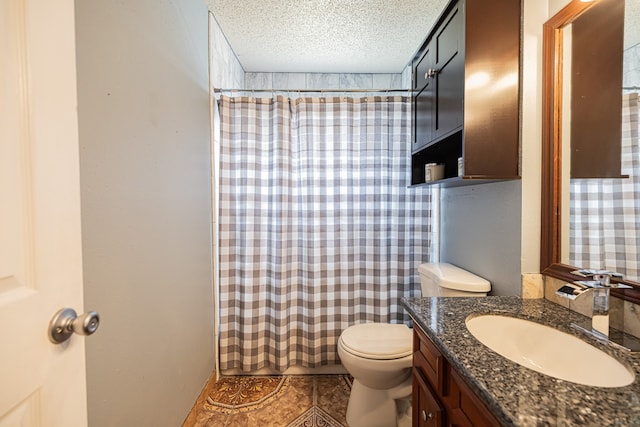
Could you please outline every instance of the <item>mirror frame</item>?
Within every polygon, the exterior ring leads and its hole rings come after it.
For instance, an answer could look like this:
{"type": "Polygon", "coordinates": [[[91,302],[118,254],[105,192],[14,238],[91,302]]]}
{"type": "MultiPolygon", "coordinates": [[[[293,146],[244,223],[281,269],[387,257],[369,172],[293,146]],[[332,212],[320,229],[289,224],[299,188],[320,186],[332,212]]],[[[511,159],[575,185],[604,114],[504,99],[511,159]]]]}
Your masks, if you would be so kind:
{"type": "MultiPolygon", "coordinates": [[[[543,25],[543,61],[542,136],[541,235],[540,270],[543,275],[570,282],[585,278],[570,273],[579,268],[561,263],[560,241],[561,237],[561,183],[562,139],[561,135],[562,117],[562,103],[563,29],[598,2],[597,0],[588,2],[573,0],[543,25]]],[[[613,282],[620,282],[633,286],[629,289],[611,289],[612,295],[640,305],[640,283],[614,279],[613,282]]]]}

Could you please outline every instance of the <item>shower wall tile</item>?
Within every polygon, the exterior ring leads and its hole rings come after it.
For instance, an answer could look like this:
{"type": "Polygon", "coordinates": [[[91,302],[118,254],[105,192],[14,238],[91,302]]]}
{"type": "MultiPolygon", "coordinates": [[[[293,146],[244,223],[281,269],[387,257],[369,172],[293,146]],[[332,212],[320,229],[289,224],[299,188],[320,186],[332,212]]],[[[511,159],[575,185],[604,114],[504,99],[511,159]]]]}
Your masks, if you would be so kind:
{"type": "MultiPolygon", "coordinates": [[[[239,61],[235,60],[236,61],[232,61],[232,66],[230,72],[230,79],[232,82],[226,87],[233,88],[243,88],[244,80],[244,76],[245,72],[239,61]]],[[[233,57],[235,58],[235,52],[233,57]]]]}
{"type": "Polygon", "coordinates": [[[210,64],[212,77],[211,86],[221,88],[242,88],[244,84],[244,70],[239,62],[235,53],[229,44],[223,32],[212,14],[209,15],[210,23],[211,60],[210,64]]]}
{"type": "Polygon", "coordinates": [[[373,74],[372,77],[372,86],[370,87],[379,88],[393,88],[391,82],[393,74],[373,74]]]}
{"type": "Polygon", "coordinates": [[[402,74],[398,73],[394,73],[396,74],[391,74],[391,81],[389,86],[390,88],[399,89],[403,89],[404,87],[402,83],[402,74]]]}
{"type": "Polygon", "coordinates": [[[340,74],[339,80],[340,88],[359,89],[366,89],[373,88],[373,74],[364,73],[354,74],[340,74]]]}
{"type": "Polygon", "coordinates": [[[212,56],[211,60],[212,82],[215,87],[221,84],[225,81],[225,74],[229,67],[228,62],[228,54],[225,48],[224,37],[214,20],[211,28],[212,56]]]}
{"type": "Polygon", "coordinates": [[[302,89],[306,88],[306,73],[273,73],[273,88],[280,89],[302,89]]]}
{"type": "Polygon", "coordinates": [[[306,73],[306,89],[340,89],[340,74],[330,73],[306,73]]]}
{"type": "Polygon", "coordinates": [[[381,74],[359,73],[245,73],[245,89],[252,89],[337,89],[336,94],[339,94],[339,89],[368,89],[372,88],[381,89],[400,89],[404,88],[402,75],[398,73],[381,74]]]}
{"type": "Polygon", "coordinates": [[[624,53],[623,62],[623,87],[636,86],[640,86],[640,44],[627,49],[624,53]]]}
{"type": "Polygon", "coordinates": [[[387,74],[373,74],[373,82],[372,87],[380,89],[402,89],[402,74],[398,73],[391,73],[387,74]]]}
{"type": "Polygon", "coordinates": [[[406,89],[410,89],[412,84],[411,79],[411,72],[412,74],[411,66],[412,65],[408,64],[402,73],[401,81],[401,87],[406,89]]]}
{"type": "Polygon", "coordinates": [[[273,81],[273,73],[262,73],[246,72],[245,75],[245,89],[263,89],[274,88],[273,81]]]}

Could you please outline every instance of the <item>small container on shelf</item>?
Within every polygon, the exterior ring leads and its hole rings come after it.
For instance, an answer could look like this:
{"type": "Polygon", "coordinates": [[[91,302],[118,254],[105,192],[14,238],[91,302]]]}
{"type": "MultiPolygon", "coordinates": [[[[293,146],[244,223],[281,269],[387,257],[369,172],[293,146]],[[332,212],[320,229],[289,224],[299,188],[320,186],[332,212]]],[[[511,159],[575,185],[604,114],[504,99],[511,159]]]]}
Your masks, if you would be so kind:
{"type": "Polygon", "coordinates": [[[430,182],[434,180],[432,170],[433,172],[433,167],[436,166],[436,163],[429,163],[425,164],[425,182],[430,182]]]}
{"type": "Polygon", "coordinates": [[[444,178],[444,164],[429,163],[425,165],[425,182],[428,182],[440,180],[444,178]]]}
{"type": "Polygon", "coordinates": [[[463,158],[461,157],[460,156],[457,160],[457,173],[459,177],[463,176],[463,158]]]}

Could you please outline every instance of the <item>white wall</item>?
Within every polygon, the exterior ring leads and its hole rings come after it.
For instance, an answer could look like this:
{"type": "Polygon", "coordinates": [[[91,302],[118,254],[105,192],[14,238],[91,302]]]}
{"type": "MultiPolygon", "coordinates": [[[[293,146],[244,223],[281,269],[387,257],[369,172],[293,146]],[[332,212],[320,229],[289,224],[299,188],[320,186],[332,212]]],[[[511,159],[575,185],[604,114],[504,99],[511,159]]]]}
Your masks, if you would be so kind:
{"type": "Polygon", "coordinates": [[[493,295],[520,295],[520,284],[521,262],[520,258],[521,192],[522,184],[519,180],[505,182],[444,189],[441,193],[441,261],[451,263],[491,281],[493,295]]]}
{"type": "Polygon", "coordinates": [[[76,23],[84,269],[85,281],[85,307],[101,312],[101,329],[87,341],[88,408],[90,426],[180,426],[214,368],[211,251],[211,209],[207,32],[209,12],[202,0],[82,0],[76,2],[76,23]]]}

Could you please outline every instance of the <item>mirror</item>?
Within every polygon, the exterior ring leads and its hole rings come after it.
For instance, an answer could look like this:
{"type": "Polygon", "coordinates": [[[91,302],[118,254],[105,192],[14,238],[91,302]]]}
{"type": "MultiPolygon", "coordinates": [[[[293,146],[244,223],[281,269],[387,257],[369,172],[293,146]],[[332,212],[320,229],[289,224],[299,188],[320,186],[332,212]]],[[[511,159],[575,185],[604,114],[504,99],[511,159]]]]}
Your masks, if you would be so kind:
{"type": "MultiPolygon", "coordinates": [[[[588,2],[574,0],[544,24],[543,61],[543,137],[541,271],[546,275],[569,281],[581,278],[570,273],[579,268],[607,269],[624,273],[624,263],[605,261],[585,250],[607,246],[637,234],[638,218],[627,219],[633,230],[624,229],[605,245],[601,241],[581,236],[584,223],[601,225],[614,219],[597,217],[596,200],[599,196],[584,195],[595,188],[607,195],[599,201],[606,211],[627,210],[629,193],[621,193],[613,200],[611,186],[629,186],[629,168],[624,156],[629,154],[619,130],[622,119],[622,87],[639,86],[640,82],[630,82],[622,77],[622,20],[637,17],[637,2],[627,0],[627,11],[622,0],[603,0],[588,2]],[[608,102],[620,109],[614,117],[610,116],[598,125],[593,124],[613,108],[601,108],[608,102]],[[580,61],[584,63],[610,64],[603,68],[595,68],[591,75],[580,68],[580,61]],[[586,100],[585,105],[597,114],[585,120],[582,108],[576,98],[586,100]],[[581,41],[580,28],[588,28],[587,42],[581,41]],[[618,135],[607,140],[614,132],[610,129],[602,131],[608,125],[617,126],[618,135]],[[580,84],[590,89],[586,96],[580,91],[580,84]],[[620,73],[611,78],[601,78],[608,72],[620,73]],[[580,200],[588,200],[588,210],[579,204],[580,200]],[[603,95],[613,96],[613,101],[599,98],[603,95]],[[599,133],[593,143],[587,140],[599,133]],[[615,71],[614,63],[619,63],[620,69],[615,71]],[[594,35],[592,27],[599,27],[594,35]]],[[[640,285],[637,270],[640,266],[628,269],[632,274],[623,282],[633,285],[632,289],[614,291],[617,296],[640,304],[640,285]]],[[[627,23],[625,36],[629,45],[637,44],[638,28],[627,23]]],[[[628,265],[638,264],[638,245],[635,239],[628,246],[635,257],[628,265]]]]}

